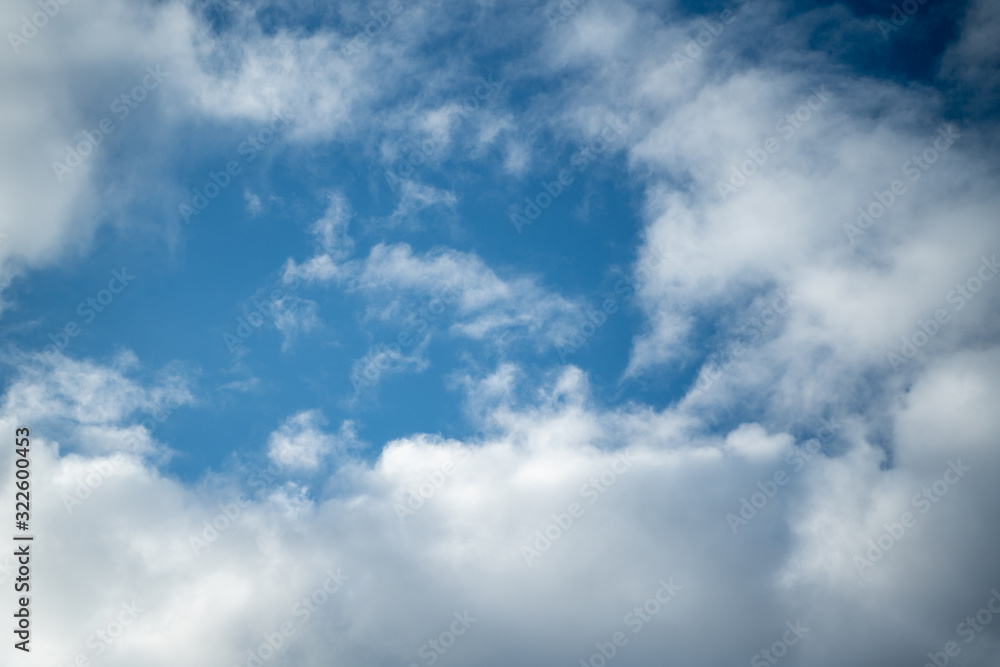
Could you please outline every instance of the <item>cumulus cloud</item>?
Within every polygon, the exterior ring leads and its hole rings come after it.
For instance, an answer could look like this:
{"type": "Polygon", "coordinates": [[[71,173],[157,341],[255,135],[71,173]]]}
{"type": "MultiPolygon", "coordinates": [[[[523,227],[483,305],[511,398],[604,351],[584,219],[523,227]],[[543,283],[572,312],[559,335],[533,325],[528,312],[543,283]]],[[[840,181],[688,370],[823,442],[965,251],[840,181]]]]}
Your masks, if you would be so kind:
{"type": "MultiPolygon", "coordinates": [[[[741,402],[749,415],[769,411],[795,421],[822,415],[832,403],[864,410],[849,396],[870,392],[868,410],[879,411],[930,356],[974,344],[993,345],[992,315],[998,296],[988,287],[969,300],[952,291],[972,279],[1000,242],[993,219],[1000,203],[980,175],[996,166],[978,135],[991,125],[944,116],[940,92],[836,70],[816,54],[804,51],[802,41],[821,17],[814,11],[792,19],[781,37],[752,64],[733,65],[761,23],[774,20],[770,5],[745,8],[693,58],[685,48],[704,25],[695,21],[672,30],[650,15],[647,22],[623,17],[599,45],[629,66],[589,67],[590,77],[568,93],[576,102],[552,125],[567,135],[629,106],[628,158],[631,171],[643,184],[645,229],[635,262],[636,271],[658,252],[670,252],[670,261],[657,263],[637,294],[646,321],[633,342],[626,379],[699,367],[683,400],[716,411],[741,402]],[[949,321],[913,359],[897,360],[923,322],[943,308],[949,321]],[[792,53],[811,59],[816,67],[788,68],[792,53]]],[[[985,49],[970,46],[989,12],[974,2],[951,58],[992,72],[985,49]],[[959,55],[965,47],[978,55],[959,55]]],[[[589,13],[575,15],[556,37],[557,52],[581,58],[597,47],[584,41],[589,13]]],[[[863,27],[846,20],[841,30],[854,37],[863,27]]]]}
{"type": "MultiPolygon", "coordinates": [[[[417,662],[419,648],[448,628],[455,612],[472,614],[475,624],[449,655],[482,664],[587,658],[618,629],[629,633],[623,656],[645,664],[668,654],[684,659],[745,660],[759,650],[759,637],[780,636],[789,620],[809,628],[795,655],[804,664],[902,664],[953,638],[954,621],[978,610],[991,593],[996,538],[980,530],[998,499],[988,471],[998,466],[991,438],[997,426],[980,407],[995,403],[997,355],[993,352],[941,362],[894,417],[901,433],[898,465],[887,475],[882,452],[849,422],[835,436],[848,444],[847,455],[831,455],[831,436],[803,439],[748,423],[723,436],[707,434],[689,413],[635,407],[603,410],[594,405],[581,372],[572,368],[554,379],[530,404],[513,405],[496,416],[504,431],[477,444],[418,434],[388,443],[374,463],[347,462],[335,476],[342,481],[311,502],[290,486],[254,491],[241,478],[222,475],[193,489],[161,475],[150,464],[131,458],[120,459],[70,516],[59,501],[93,471],[108,470],[109,459],[93,453],[60,457],[53,443],[40,436],[33,444],[38,483],[52,489],[38,498],[39,534],[59,535],[64,549],[40,551],[35,565],[64,604],[46,606],[38,595],[37,619],[57,631],[30,659],[68,664],[78,653],[95,654],[79,633],[80,617],[101,629],[134,599],[143,612],[102,658],[108,664],[164,665],[181,657],[189,664],[247,663],[249,650],[256,651],[286,621],[296,630],[277,653],[307,664],[321,655],[352,664],[377,652],[379,664],[417,662]],[[860,574],[854,560],[907,510],[917,519],[860,574]],[[910,498],[945,475],[950,461],[969,467],[925,513],[910,498]],[[653,597],[662,578],[680,587],[671,604],[645,622],[628,612],[653,597]],[[957,382],[968,389],[948,410],[936,397],[957,382]],[[963,561],[962,575],[936,581],[923,575],[963,561]],[[340,572],[342,587],[296,607],[340,572]],[[205,638],[198,650],[184,648],[192,636],[205,638]],[[116,568],[96,567],[113,553],[116,568]],[[824,649],[828,641],[842,647],[834,656],[824,649]],[[726,515],[750,517],[733,524],[726,515]]],[[[334,444],[316,411],[304,411],[289,418],[267,441],[270,456],[311,467],[334,444]]],[[[969,654],[985,655],[997,641],[996,630],[987,627],[969,654]]],[[[11,429],[25,418],[8,402],[0,418],[11,429]]]]}
{"type": "Polygon", "coordinates": [[[27,358],[28,363],[19,365],[19,373],[3,399],[6,409],[18,415],[24,422],[44,427],[50,434],[64,436],[68,446],[92,453],[127,451],[137,455],[168,454],[168,450],[152,438],[152,434],[177,408],[194,403],[195,399],[189,388],[190,378],[179,366],[171,365],[158,372],[157,382],[146,385],[140,380],[142,369],[138,359],[132,352],[121,352],[110,366],[90,360],[75,360],[59,354],[37,354],[27,358]]]}
{"type": "Polygon", "coordinates": [[[280,427],[268,437],[268,456],[274,462],[295,469],[309,470],[318,468],[326,457],[337,450],[343,450],[357,443],[357,437],[352,423],[347,421],[342,424],[339,433],[333,434],[325,432],[323,428],[327,422],[319,410],[307,410],[298,413],[285,420],[280,427]]]}

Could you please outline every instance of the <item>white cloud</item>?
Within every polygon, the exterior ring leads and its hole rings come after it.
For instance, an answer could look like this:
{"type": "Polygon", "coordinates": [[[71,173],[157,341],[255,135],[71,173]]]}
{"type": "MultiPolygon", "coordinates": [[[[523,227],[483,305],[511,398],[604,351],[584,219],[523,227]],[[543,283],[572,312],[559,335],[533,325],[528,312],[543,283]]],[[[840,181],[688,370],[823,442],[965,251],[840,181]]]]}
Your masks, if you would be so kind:
{"type": "Polygon", "coordinates": [[[283,334],[284,340],[282,349],[287,351],[292,345],[300,334],[307,334],[319,328],[322,323],[318,315],[318,305],[313,301],[293,296],[285,296],[273,303],[274,307],[274,319],[276,328],[283,334]]]}
{"type": "MultiPolygon", "coordinates": [[[[239,479],[217,476],[187,487],[133,458],[122,460],[71,516],[59,501],[104,460],[94,455],[60,457],[42,430],[35,430],[33,468],[38,488],[36,532],[60,537],[62,550],[38,550],[34,562],[40,586],[60,590],[60,605],[45,605],[39,592],[35,623],[53,629],[25,664],[68,664],[79,652],[90,652],[79,632],[81,617],[102,628],[124,603],[136,599],[143,612],[101,659],[107,665],[224,664],[242,661],[286,620],[297,630],[278,654],[303,664],[332,659],[350,664],[378,651],[377,664],[408,664],[425,641],[445,630],[453,611],[467,610],[480,621],[454,648],[453,659],[487,665],[586,657],[622,625],[626,612],[650,597],[661,577],[683,586],[673,603],[621,652],[641,664],[670,654],[687,661],[708,655],[734,661],[758,651],[759,638],[781,632],[786,620],[801,619],[811,630],[794,654],[798,664],[829,666],[876,657],[892,662],[953,639],[954,620],[976,612],[990,593],[996,537],[983,532],[998,499],[993,479],[1000,463],[990,443],[998,424],[983,420],[982,406],[996,403],[995,351],[941,363],[898,413],[900,457],[891,473],[879,468],[884,455],[845,426],[846,455],[832,456],[827,449],[805,461],[805,442],[771,430],[778,456],[726,456],[731,448],[756,452],[763,429],[749,423],[723,437],[702,435],[699,422],[683,412],[595,408],[581,373],[571,369],[543,388],[535,405],[514,405],[500,416],[505,431],[477,446],[425,434],[388,442],[375,464],[345,461],[322,496],[308,499],[300,486],[277,487],[248,502],[240,499],[239,479]],[[851,559],[909,508],[920,520],[862,578],[851,559]],[[927,514],[919,514],[909,497],[942,476],[951,458],[975,465],[927,514]],[[789,478],[734,536],[725,518],[780,470],[789,478]],[[292,605],[317,588],[338,567],[349,579],[300,624],[292,605]],[[949,396],[955,382],[968,388],[955,411],[934,409],[939,391],[949,396]],[[398,510],[423,485],[424,503],[401,523],[398,510]],[[584,509],[567,529],[550,529],[575,501],[584,509]],[[912,580],[943,568],[953,575],[914,589],[912,580]],[[195,554],[190,538],[211,537],[195,554]],[[829,641],[843,648],[836,655],[824,650],[829,641]],[[115,568],[97,567],[114,553],[115,568]],[[556,536],[540,542],[537,530],[556,536]]],[[[314,410],[293,415],[269,440],[269,454],[311,467],[334,445],[314,410]]],[[[9,398],[0,414],[0,426],[10,431],[25,415],[9,398]]],[[[980,638],[984,649],[994,641],[991,631],[980,638]]],[[[9,459],[0,474],[11,480],[9,459]]]]}
{"type": "Polygon", "coordinates": [[[389,224],[415,224],[412,218],[425,209],[437,207],[453,210],[459,201],[455,193],[411,180],[406,179],[399,182],[400,199],[389,219],[389,224]]]}
{"type": "Polygon", "coordinates": [[[152,438],[152,433],[177,408],[194,402],[185,373],[176,367],[169,366],[159,373],[156,384],[147,387],[128,375],[141,371],[137,358],[129,351],[118,355],[110,367],[88,360],[76,360],[60,355],[34,354],[19,366],[20,372],[4,399],[4,410],[17,415],[26,423],[44,427],[53,439],[60,437],[90,453],[125,451],[142,455],[157,454],[164,455],[169,453],[152,438]]]}
{"type": "MultiPolygon", "coordinates": [[[[757,403],[746,408],[783,410],[798,419],[804,397],[812,414],[826,404],[846,401],[861,376],[894,386],[886,356],[922,321],[944,306],[950,289],[974,274],[984,250],[1000,247],[995,218],[1000,202],[980,176],[994,161],[984,153],[977,128],[955,123],[950,146],[941,143],[939,131],[946,123],[934,91],[835,72],[821,62],[813,69],[784,67],[786,56],[802,51],[799,43],[780,41],[753,65],[722,66],[761,18],[750,8],[722,32],[699,60],[679,70],[670,59],[689,38],[649,23],[618,26],[629,35],[600,45],[619,54],[611,61],[638,58],[644,66],[589,68],[590,77],[569,93],[575,115],[550,113],[575,129],[610,111],[608,99],[631,109],[629,163],[645,188],[643,215],[647,222],[635,267],[640,267],[655,249],[672,253],[638,293],[647,324],[636,335],[627,376],[677,369],[725,348],[740,339],[739,360],[727,366],[709,392],[686,399],[704,406],[724,407],[750,394],[757,403]],[[739,332],[780,290],[792,291],[800,300],[752,342],[739,332]],[[894,201],[852,244],[845,231],[878,196],[894,201]],[[723,194],[718,187],[745,163],[752,174],[723,194]],[[695,347],[695,336],[707,326],[719,332],[706,348],[695,347]],[[776,141],[762,166],[752,161],[770,137],[776,141]],[[928,151],[935,163],[917,167],[911,159],[928,151]],[[896,179],[906,187],[902,195],[885,194],[896,179]]],[[[958,314],[926,352],[959,349],[985,327],[998,295],[984,289],[981,299],[958,314]]],[[[563,30],[557,38],[566,54],[586,49],[580,32],[563,30]]],[[[802,16],[803,29],[819,18],[802,16]]],[[[588,19],[583,13],[566,26],[588,19]]]]}
{"type": "Polygon", "coordinates": [[[354,214],[346,197],[340,192],[335,192],[329,196],[329,204],[324,216],[316,221],[311,228],[311,232],[315,237],[318,245],[316,254],[329,256],[332,261],[339,262],[351,256],[354,249],[354,242],[349,233],[349,223],[354,214]]]}
{"type": "MultiPolygon", "coordinates": [[[[328,257],[314,258],[301,265],[290,259],[284,272],[286,282],[297,277],[314,281],[335,280],[346,284],[349,290],[363,293],[371,299],[384,299],[390,296],[407,299],[437,297],[452,291],[456,293],[457,322],[452,326],[455,332],[479,340],[506,330],[519,330],[544,340],[568,334],[579,313],[579,307],[561,296],[549,293],[530,278],[502,279],[475,254],[445,249],[416,254],[408,244],[387,245],[379,243],[372,248],[367,258],[338,265],[328,257]]],[[[382,320],[390,314],[397,317],[403,309],[397,306],[380,314],[382,320]]],[[[415,319],[412,314],[404,317],[404,322],[415,319]]]]}
{"type": "MultiPolygon", "coordinates": [[[[374,343],[367,354],[353,365],[352,380],[355,388],[372,386],[389,373],[425,370],[429,365],[423,354],[433,330],[502,349],[517,340],[529,341],[540,351],[567,341],[585,318],[583,305],[543,288],[534,277],[518,276],[504,280],[476,254],[443,248],[417,253],[407,243],[373,245],[367,257],[351,259],[347,250],[355,246],[347,232],[350,204],[338,193],[324,217],[313,225],[312,231],[321,241],[318,253],[301,264],[289,257],[281,273],[286,284],[300,279],[313,284],[331,282],[366,299],[365,321],[392,325],[400,329],[386,340],[374,343]]],[[[309,309],[310,316],[319,319],[315,309],[309,309]]]]}
{"type": "Polygon", "coordinates": [[[244,198],[246,202],[246,207],[251,216],[255,217],[260,214],[263,209],[260,197],[248,189],[244,189],[244,198]]]}
{"type": "Polygon", "coordinates": [[[357,444],[357,437],[352,423],[348,421],[343,423],[338,434],[330,434],[322,430],[327,422],[319,410],[306,410],[289,417],[268,439],[268,456],[274,462],[295,469],[313,470],[318,468],[326,457],[334,452],[357,444]]]}
{"type": "Polygon", "coordinates": [[[945,53],[940,64],[943,75],[962,84],[963,94],[971,96],[971,110],[988,115],[997,100],[998,69],[1000,69],[1000,48],[992,37],[1000,26],[1000,10],[995,3],[984,0],[977,0],[968,4],[962,31],[958,38],[945,53]]]}
{"type": "Polygon", "coordinates": [[[424,339],[418,342],[412,352],[406,352],[400,344],[377,344],[369,348],[365,355],[353,363],[351,373],[351,382],[354,389],[355,400],[368,390],[376,386],[386,377],[403,372],[421,372],[431,366],[425,356],[428,339],[424,339]]]}

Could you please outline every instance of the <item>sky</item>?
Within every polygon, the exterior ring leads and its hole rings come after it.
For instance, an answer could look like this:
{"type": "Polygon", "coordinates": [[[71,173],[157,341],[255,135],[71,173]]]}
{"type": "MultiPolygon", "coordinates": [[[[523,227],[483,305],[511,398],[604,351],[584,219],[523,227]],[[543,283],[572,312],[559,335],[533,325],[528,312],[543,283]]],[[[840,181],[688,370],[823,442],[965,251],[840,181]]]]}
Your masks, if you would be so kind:
{"type": "Polygon", "coordinates": [[[17,469],[30,467],[30,589],[18,589],[17,540],[0,555],[0,607],[7,616],[30,609],[30,652],[8,633],[1,664],[43,667],[584,665],[990,666],[1000,658],[1000,442],[1000,262],[1000,92],[1000,4],[991,1],[645,0],[315,2],[311,0],[16,0],[0,8],[0,203],[0,434],[12,445],[0,459],[2,506],[14,516],[17,469]]]}

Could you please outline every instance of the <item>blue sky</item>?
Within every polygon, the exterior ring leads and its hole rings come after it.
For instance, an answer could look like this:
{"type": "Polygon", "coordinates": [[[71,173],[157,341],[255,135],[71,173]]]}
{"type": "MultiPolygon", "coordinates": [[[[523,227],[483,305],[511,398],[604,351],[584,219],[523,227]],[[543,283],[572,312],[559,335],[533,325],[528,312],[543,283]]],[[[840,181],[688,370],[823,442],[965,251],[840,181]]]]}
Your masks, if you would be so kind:
{"type": "MultiPolygon", "coordinates": [[[[968,643],[955,623],[983,606],[998,581],[996,515],[998,344],[996,145],[1000,14],[992,2],[639,2],[465,3],[413,0],[366,4],[287,1],[19,2],[2,11],[7,31],[0,225],[0,423],[32,428],[39,558],[37,651],[10,664],[68,664],[81,655],[98,665],[317,665],[544,664],[601,664],[601,648],[622,627],[628,638],[605,663],[774,664],[762,651],[799,665],[918,665],[956,640],[959,665],[990,665],[1000,647],[996,627],[985,623],[968,643]],[[133,599],[145,610],[119,641],[99,651],[87,638],[133,599]],[[627,611],[680,586],[636,632],[627,611]],[[332,579],[340,583],[307,615],[293,606],[332,579]],[[791,643],[784,631],[801,621],[811,629],[791,643]],[[478,619],[460,635],[454,629],[465,611],[478,619]],[[286,621],[297,633],[267,644],[286,621]],[[454,649],[427,642],[453,631],[454,649]]],[[[8,496],[13,461],[0,463],[8,496]]]]}

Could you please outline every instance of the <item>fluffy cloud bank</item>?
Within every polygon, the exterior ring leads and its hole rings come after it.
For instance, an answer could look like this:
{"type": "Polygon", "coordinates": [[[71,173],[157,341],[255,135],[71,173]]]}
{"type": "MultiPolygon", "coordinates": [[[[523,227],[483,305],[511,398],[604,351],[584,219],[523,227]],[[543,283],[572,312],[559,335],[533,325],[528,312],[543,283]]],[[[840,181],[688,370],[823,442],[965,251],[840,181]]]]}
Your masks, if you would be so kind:
{"type": "MultiPolygon", "coordinates": [[[[801,639],[789,651],[799,665],[920,663],[923,653],[953,640],[955,623],[979,610],[995,585],[996,536],[983,531],[1000,499],[993,480],[1000,466],[995,446],[998,353],[978,351],[937,362],[890,415],[898,443],[890,471],[883,450],[865,439],[865,420],[841,417],[815,426],[813,437],[799,438],[749,422],[722,436],[706,432],[698,419],[682,409],[600,408],[592,403],[584,374],[570,367],[543,389],[535,404],[497,409],[495,432],[480,442],[459,442],[421,434],[388,443],[375,462],[343,462],[325,490],[303,496],[290,467],[270,475],[225,473],[196,489],[164,477],[141,455],[64,454],[60,442],[38,435],[32,440],[37,587],[32,601],[38,635],[27,664],[70,664],[80,654],[106,665],[254,664],[247,651],[282,661],[314,665],[332,658],[348,664],[425,664],[431,652],[446,660],[497,664],[587,660],[621,630],[628,641],[617,648],[621,660],[648,665],[669,655],[685,661],[744,661],[782,638],[787,623],[800,624],[801,639]],[[89,481],[90,491],[79,505],[62,502],[89,481]],[[121,611],[125,604],[141,610],[134,619],[121,611]],[[662,583],[674,588],[667,605],[662,583]]],[[[305,412],[277,428],[270,443],[289,442],[303,456],[317,448],[297,446],[318,433],[305,412]]],[[[10,430],[30,421],[41,435],[51,419],[7,399],[0,416],[0,427],[10,430]]],[[[996,647],[996,629],[988,624],[962,652],[986,657],[996,647]]],[[[91,419],[111,434],[135,427],[127,414],[107,412],[91,419]]],[[[55,388],[25,378],[13,389],[48,403],[55,388]]],[[[57,390],[70,412],[87,404],[86,387],[57,390]]],[[[131,381],[118,377],[108,389],[125,390],[131,381]]],[[[0,473],[10,481],[13,467],[7,461],[0,473]]]]}

